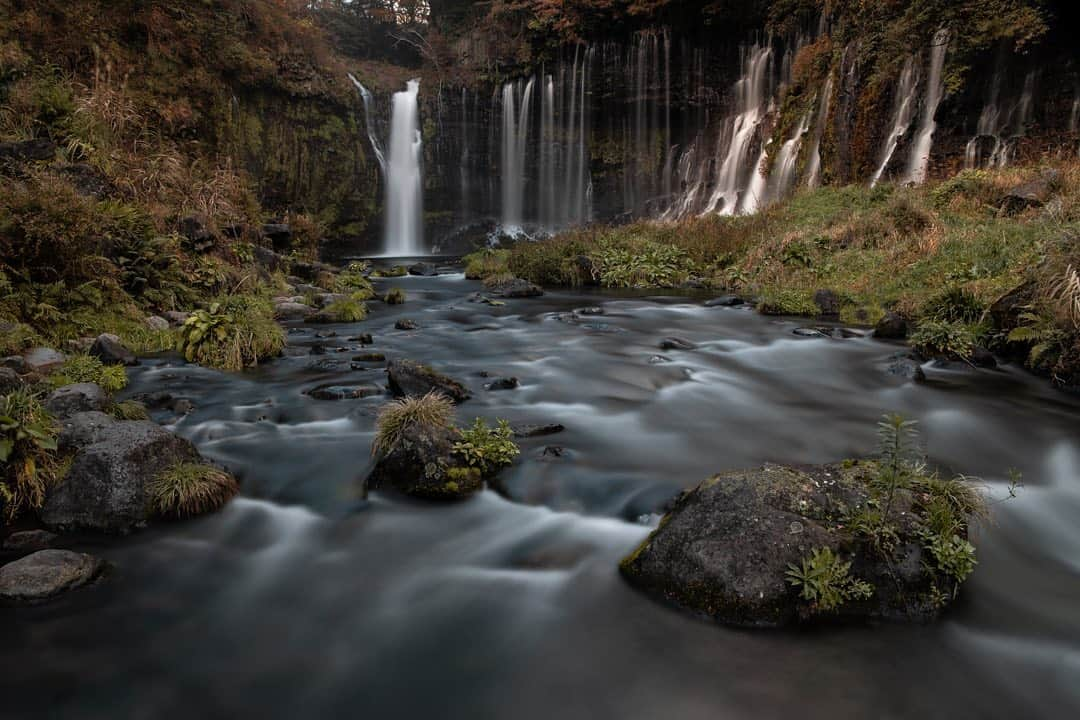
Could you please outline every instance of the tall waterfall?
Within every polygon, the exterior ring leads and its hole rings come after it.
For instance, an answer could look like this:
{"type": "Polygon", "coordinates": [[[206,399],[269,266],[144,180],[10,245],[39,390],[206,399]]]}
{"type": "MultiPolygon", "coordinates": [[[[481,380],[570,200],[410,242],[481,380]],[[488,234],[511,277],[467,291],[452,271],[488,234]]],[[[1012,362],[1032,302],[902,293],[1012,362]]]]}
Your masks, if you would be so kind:
{"type": "Polygon", "coordinates": [[[905,61],[896,90],[891,128],[887,136],[879,164],[871,179],[871,186],[875,186],[880,180],[886,171],[899,144],[906,134],[915,116],[917,97],[918,75],[914,57],[909,56],[905,61]]]}
{"type": "Polygon", "coordinates": [[[822,164],[821,151],[821,144],[824,134],[829,112],[833,88],[833,79],[831,75],[827,80],[819,100],[819,107],[810,154],[807,166],[807,185],[812,188],[819,186],[821,181],[821,168],[822,164]]]}
{"type": "Polygon", "coordinates": [[[935,33],[932,44],[929,69],[920,127],[912,146],[903,182],[921,184],[926,180],[934,134],[936,130],[936,113],[944,93],[943,74],[944,63],[951,35],[947,29],[942,28],[935,33]]]}
{"type": "Polygon", "coordinates": [[[1024,134],[1027,125],[1030,121],[1033,101],[1035,73],[1030,71],[1026,76],[1021,94],[1011,103],[1006,103],[1001,99],[1004,70],[999,62],[991,82],[976,128],[976,134],[968,142],[965,149],[965,167],[969,169],[980,167],[1006,167],[1011,160],[1015,147],[1015,138],[1024,134]]]}
{"type": "Polygon", "coordinates": [[[390,143],[386,174],[385,228],[383,254],[389,256],[411,256],[427,254],[423,244],[422,209],[422,138],[419,128],[418,97],[419,80],[410,80],[405,91],[394,93],[392,103],[390,143]]]}
{"type": "Polygon", "coordinates": [[[503,133],[502,138],[502,226],[509,231],[521,231],[524,218],[523,211],[526,179],[525,170],[525,158],[528,147],[531,103],[535,79],[530,77],[522,91],[520,81],[507,83],[502,90],[503,133]],[[518,103],[520,96],[520,111],[518,103]]]}
{"type": "Polygon", "coordinates": [[[386,164],[384,152],[378,140],[371,114],[371,105],[373,101],[372,94],[351,74],[347,74],[350,80],[358,90],[361,96],[363,102],[365,113],[365,121],[368,137],[371,144],[381,171],[385,176],[386,170],[386,164]]]}
{"type": "Polygon", "coordinates": [[[772,202],[783,198],[795,186],[797,163],[804,137],[809,130],[810,118],[808,113],[802,118],[793,135],[782,145],[770,178],[769,188],[766,200],[772,202]]]}

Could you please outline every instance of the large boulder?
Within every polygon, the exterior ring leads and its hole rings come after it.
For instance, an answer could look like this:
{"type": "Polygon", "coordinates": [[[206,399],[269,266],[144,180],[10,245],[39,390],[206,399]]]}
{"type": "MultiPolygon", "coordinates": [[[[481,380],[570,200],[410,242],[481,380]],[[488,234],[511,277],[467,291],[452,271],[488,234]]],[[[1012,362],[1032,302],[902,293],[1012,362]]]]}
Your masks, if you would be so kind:
{"type": "Polygon", "coordinates": [[[400,440],[390,451],[381,455],[365,483],[369,489],[389,488],[414,497],[430,500],[454,500],[466,497],[480,490],[483,485],[481,473],[478,469],[469,467],[453,454],[454,431],[444,427],[432,427],[416,424],[405,429],[400,440]]]}
{"type": "Polygon", "coordinates": [[[1020,315],[1025,312],[1035,299],[1036,286],[1033,280],[1022,284],[1002,295],[992,303],[988,309],[989,316],[995,328],[1007,334],[1020,325],[1020,315]]]}
{"type": "Polygon", "coordinates": [[[662,600],[728,624],[740,626],[778,626],[814,617],[816,607],[803,598],[787,573],[817,551],[825,549],[850,562],[850,577],[869,584],[872,595],[848,599],[830,616],[924,620],[936,616],[944,599],[934,594],[935,580],[924,554],[911,492],[898,491],[889,516],[897,534],[894,548],[886,555],[867,539],[846,529],[850,510],[866,507],[871,497],[869,488],[879,469],[875,462],[851,462],[843,464],[799,469],[772,465],[717,475],[679,497],[658,527],[620,566],[628,582],[662,600]]]}
{"type": "Polygon", "coordinates": [[[274,315],[277,320],[303,320],[315,314],[316,310],[306,304],[294,302],[287,300],[274,305],[274,315]]]}
{"type": "Polygon", "coordinates": [[[92,442],[78,451],[68,472],[61,482],[50,490],[40,514],[42,520],[50,529],[61,531],[83,529],[116,533],[126,533],[144,524],[151,516],[152,512],[148,486],[158,474],[180,463],[200,461],[200,456],[191,443],[148,421],[130,421],[107,425],[94,433],[92,442]]]}
{"type": "Polygon", "coordinates": [[[839,321],[841,312],[841,300],[835,291],[824,289],[816,290],[813,296],[813,301],[820,311],[819,319],[826,321],[839,321]]]}
{"type": "Polygon", "coordinates": [[[488,288],[490,294],[506,298],[524,298],[541,296],[545,293],[540,286],[520,278],[512,278],[499,282],[488,288]]]}
{"type": "Polygon", "coordinates": [[[288,251],[290,248],[293,235],[291,228],[288,224],[278,223],[269,223],[262,226],[261,233],[263,237],[270,241],[274,251],[278,253],[288,251]]]}
{"type": "Polygon", "coordinates": [[[391,360],[387,367],[390,391],[397,396],[422,396],[433,390],[441,393],[457,403],[463,402],[472,396],[461,383],[422,364],[411,360],[391,360]]]}
{"type": "Polygon", "coordinates": [[[76,383],[59,388],[51,393],[45,401],[45,409],[58,419],[63,419],[79,413],[94,411],[105,411],[111,403],[109,396],[104,389],[94,383],[76,383]]]}
{"type": "Polygon", "coordinates": [[[1029,208],[1036,208],[1041,207],[1049,201],[1059,183],[1060,175],[1055,169],[1043,173],[1038,178],[1014,187],[1007,192],[1003,199],[1001,208],[1002,212],[1008,215],[1015,215],[1029,208]]]}
{"type": "Polygon", "coordinates": [[[9,604],[18,604],[42,602],[93,580],[101,571],[105,564],[99,559],[89,555],[66,550],[44,549],[0,567],[0,601],[9,604]]]}
{"type": "Polygon", "coordinates": [[[64,452],[74,451],[97,442],[104,430],[118,422],[113,416],[101,411],[88,411],[74,414],[62,419],[58,443],[59,449],[64,452]]]}
{"type": "Polygon", "coordinates": [[[423,276],[434,276],[438,275],[437,267],[434,263],[428,262],[418,262],[408,267],[408,272],[410,275],[423,276]]]}
{"type": "Polygon", "coordinates": [[[134,353],[122,344],[120,340],[116,335],[106,333],[98,336],[90,347],[89,354],[99,359],[102,363],[114,365],[123,365],[130,366],[137,365],[139,361],[134,353]]]}
{"type": "Polygon", "coordinates": [[[47,374],[63,365],[65,361],[65,356],[58,351],[51,348],[43,347],[36,347],[24,353],[22,357],[28,372],[33,372],[43,374],[47,374]]]}

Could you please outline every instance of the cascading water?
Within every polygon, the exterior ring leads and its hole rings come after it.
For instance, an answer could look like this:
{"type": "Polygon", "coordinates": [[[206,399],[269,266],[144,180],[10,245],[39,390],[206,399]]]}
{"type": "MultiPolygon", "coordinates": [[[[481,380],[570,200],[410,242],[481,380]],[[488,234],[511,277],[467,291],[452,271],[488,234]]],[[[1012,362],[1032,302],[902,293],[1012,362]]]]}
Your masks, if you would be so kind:
{"type": "Polygon", "coordinates": [[[934,134],[936,130],[936,113],[944,93],[943,74],[944,63],[951,35],[947,29],[942,28],[935,33],[932,44],[929,69],[926,86],[926,95],[923,102],[922,117],[919,130],[913,142],[903,182],[921,184],[926,180],[934,134]]]}
{"type": "Polygon", "coordinates": [[[978,121],[975,135],[968,142],[965,149],[965,167],[969,169],[980,167],[1006,167],[1011,160],[1014,152],[1016,138],[1023,135],[1031,118],[1034,90],[1035,72],[1028,72],[1020,96],[1011,104],[1003,107],[1000,97],[1003,83],[1003,69],[1000,62],[990,85],[986,100],[978,121]]]}
{"type": "Polygon", "coordinates": [[[371,144],[381,171],[382,171],[385,177],[386,169],[386,162],[384,152],[378,140],[371,114],[371,106],[373,98],[370,92],[353,75],[347,74],[350,80],[358,90],[361,96],[363,102],[365,113],[365,122],[369,141],[371,144]]]}
{"type": "Polygon", "coordinates": [[[906,134],[914,118],[917,98],[918,74],[914,57],[908,57],[905,61],[896,90],[892,123],[891,129],[886,137],[880,162],[871,179],[871,186],[875,186],[879,182],[889,166],[895,152],[901,141],[906,134]]]}
{"type": "Polygon", "coordinates": [[[531,103],[535,79],[529,78],[522,91],[520,81],[505,83],[502,92],[503,135],[502,140],[502,224],[504,229],[513,233],[522,231],[524,220],[524,204],[526,177],[525,168],[525,158],[528,147],[528,137],[531,103]],[[520,94],[520,111],[517,100],[520,94]]]}
{"type": "Polygon", "coordinates": [[[410,80],[405,91],[394,93],[392,103],[390,143],[386,167],[386,208],[383,254],[387,256],[411,256],[428,254],[423,245],[422,210],[422,138],[419,128],[418,97],[419,80],[410,80]]]}
{"type": "Polygon", "coordinates": [[[1080,95],[1074,99],[1072,107],[1069,124],[1069,133],[1076,133],[1080,128],[1080,95]]]}
{"type": "Polygon", "coordinates": [[[766,202],[774,202],[786,196],[795,185],[797,164],[804,137],[809,129],[810,118],[808,113],[802,119],[791,137],[782,146],[771,174],[769,186],[766,198],[766,202]]]}
{"type": "Polygon", "coordinates": [[[833,87],[833,79],[831,75],[827,80],[819,100],[819,106],[812,144],[807,167],[807,185],[812,188],[820,186],[822,160],[820,150],[830,107],[833,87]]]}

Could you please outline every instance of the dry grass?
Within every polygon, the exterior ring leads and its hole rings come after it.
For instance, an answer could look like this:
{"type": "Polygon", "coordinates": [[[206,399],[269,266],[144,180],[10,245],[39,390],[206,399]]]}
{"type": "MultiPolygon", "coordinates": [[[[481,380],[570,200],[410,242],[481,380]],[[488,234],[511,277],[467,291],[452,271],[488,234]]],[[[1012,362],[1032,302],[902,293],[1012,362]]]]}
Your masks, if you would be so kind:
{"type": "Polygon", "coordinates": [[[198,515],[219,509],[239,492],[238,484],[230,474],[213,466],[196,463],[182,463],[156,476],[149,488],[154,508],[159,515],[181,518],[198,515]]]}
{"type": "Polygon", "coordinates": [[[377,420],[377,432],[372,448],[372,454],[377,455],[389,452],[398,444],[408,429],[418,426],[435,429],[449,427],[454,411],[453,401],[437,391],[432,391],[421,397],[406,397],[389,403],[380,410],[377,420]]]}

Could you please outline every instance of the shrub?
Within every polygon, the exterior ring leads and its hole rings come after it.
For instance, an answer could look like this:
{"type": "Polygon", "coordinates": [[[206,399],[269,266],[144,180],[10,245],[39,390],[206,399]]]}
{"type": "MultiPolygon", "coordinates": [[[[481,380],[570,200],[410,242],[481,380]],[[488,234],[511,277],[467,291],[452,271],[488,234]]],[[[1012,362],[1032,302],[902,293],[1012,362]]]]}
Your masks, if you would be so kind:
{"type": "Polygon", "coordinates": [[[465,256],[463,260],[465,264],[465,275],[466,279],[483,280],[489,276],[508,272],[510,252],[506,250],[496,249],[484,249],[465,256]]]}
{"type": "Polygon", "coordinates": [[[335,301],[327,306],[321,313],[335,322],[351,323],[363,321],[367,317],[368,311],[366,304],[357,297],[363,297],[363,293],[356,293],[351,297],[335,301]]]}
{"type": "Polygon", "coordinates": [[[68,357],[62,366],[47,379],[51,387],[56,388],[75,383],[95,383],[110,393],[118,391],[126,387],[128,380],[124,367],[119,365],[106,365],[97,358],[89,355],[74,355],[68,357]]]}
{"type": "Polygon", "coordinates": [[[634,242],[629,247],[615,242],[602,241],[599,248],[591,257],[594,263],[593,274],[604,286],[618,288],[640,288],[675,287],[686,280],[693,264],[685,251],[676,246],[649,241],[634,242]]]}
{"type": "Polygon", "coordinates": [[[239,492],[237,481],[228,472],[209,465],[198,463],[181,463],[161,473],[151,482],[149,489],[154,509],[162,516],[189,517],[219,509],[239,492]]]}
{"type": "Polygon", "coordinates": [[[820,314],[820,309],[807,293],[795,290],[782,289],[763,294],[759,299],[757,309],[761,314],[770,315],[785,315],[814,317],[820,314]]]}
{"type": "Polygon", "coordinates": [[[508,422],[500,419],[495,428],[490,428],[482,418],[476,418],[471,428],[458,430],[460,440],[454,444],[454,453],[463,458],[470,467],[475,467],[485,474],[493,473],[502,467],[510,465],[515,457],[521,453],[513,438],[513,431],[508,422]]]}
{"type": "Polygon", "coordinates": [[[357,263],[353,262],[345,270],[337,276],[334,286],[337,292],[349,294],[359,300],[368,300],[375,297],[375,292],[365,273],[368,269],[366,263],[357,263]]]}
{"type": "Polygon", "coordinates": [[[55,457],[58,429],[53,418],[43,407],[30,389],[22,388],[0,397],[0,499],[3,505],[3,513],[11,521],[23,510],[40,508],[44,502],[47,488],[59,478],[59,466],[55,457]]]}
{"type": "Polygon", "coordinates": [[[402,288],[392,288],[384,297],[384,302],[389,305],[405,304],[407,298],[406,293],[402,288]]]}
{"type": "Polygon", "coordinates": [[[800,597],[811,603],[812,609],[819,612],[835,610],[849,600],[869,598],[873,593],[873,587],[868,583],[851,576],[849,572],[851,563],[842,561],[829,547],[813,549],[810,556],[803,558],[799,566],[790,563],[786,574],[789,584],[800,589],[800,597]]]}
{"type": "Polygon", "coordinates": [[[433,430],[448,429],[454,410],[453,402],[444,395],[436,391],[432,391],[421,397],[406,397],[387,404],[380,410],[376,424],[376,435],[372,448],[373,455],[388,453],[397,446],[408,429],[416,426],[433,430]]]}
{"type": "Polygon", "coordinates": [[[188,361],[228,370],[236,370],[255,365],[262,359],[280,354],[285,344],[284,332],[274,320],[271,305],[260,296],[234,295],[211,304],[208,308],[195,311],[181,329],[177,347],[188,361]]]}
{"type": "Polygon", "coordinates": [[[935,321],[973,323],[979,321],[985,310],[983,303],[971,292],[963,288],[955,287],[946,290],[928,300],[923,306],[921,314],[924,318],[935,321]]]}
{"type": "Polygon", "coordinates": [[[958,322],[932,321],[921,322],[909,339],[912,347],[920,353],[928,357],[941,356],[957,358],[965,360],[971,357],[975,349],[978,336],[971,328],[958,322]]]}

